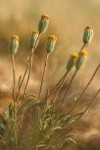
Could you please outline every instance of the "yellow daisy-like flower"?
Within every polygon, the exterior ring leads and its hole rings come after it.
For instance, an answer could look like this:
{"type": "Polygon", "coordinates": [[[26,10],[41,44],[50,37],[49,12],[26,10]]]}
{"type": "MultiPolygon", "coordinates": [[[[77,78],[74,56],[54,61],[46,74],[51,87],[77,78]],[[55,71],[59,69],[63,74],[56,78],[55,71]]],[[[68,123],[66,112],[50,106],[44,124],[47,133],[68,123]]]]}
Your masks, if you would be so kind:
{"type": "Polygon", "coordinates": [[[78,54],[74,52],[71,54],[71,57],[75,59],[76,58],[78,57],[78,54]]]}
{"type": "Polygon", "coordinates": [[[54,35],[49,35],[48,38],[49,39],[53,41],[57,41],[57,37],[54,35]]]}
{"type": "Polygon", "coordinates": [[[44,14],[40,17],[43,19],[47,19],[48,21],[49,17],[47,14],[44,14]]]}
{"type": "Polygon", "coordinates": [[[13,34],[12,39],[17,39],[15,40],[19,41],[19,36],[15,35],[14,36],[13,34]]]}
{"type": "Polygon", "coordinates": [[[80,55],[87,56],[88,54],[89,53],[85,50],[82,50],[80,53],[80,55]]]}

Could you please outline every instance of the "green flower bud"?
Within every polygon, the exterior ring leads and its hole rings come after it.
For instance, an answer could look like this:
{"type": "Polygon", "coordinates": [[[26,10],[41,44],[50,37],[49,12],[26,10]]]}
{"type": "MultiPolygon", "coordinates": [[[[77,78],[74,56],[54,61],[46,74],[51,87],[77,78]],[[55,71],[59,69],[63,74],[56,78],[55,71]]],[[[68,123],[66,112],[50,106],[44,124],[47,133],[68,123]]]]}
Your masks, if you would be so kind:
{"type": "Polygon", "coordinates": [[[17,35],[13,35],[10,42],[9,47],[10,52],[15,54],[18,50],[19,46],[19,37],[17,35]]]}
{"type": "Polygon", "coordinates": [[[81,66],[82,66],[86,59],[88,54],[87,51],[83,50],[79,53],[79,56],[76,62],[76,69],[79,70],[81,66]]]}
{"type": "Polygon", "coordinates": [[[71,69],[75,66],[76,60],[78,58],[78,54],[74,52],[73,52],[70,57],[67,64],[67,70],[68,72],[72,70],[71,69]]]}
{"type": "Polygon", "coordinates": [[[30,39],[30,43],[28,44],[30,44],[30,48],[32,48],[36,47],[38,43],[37,39],[38,37],[38,33],[34,31],[33,31],[30,39]],[[37,40],[37,44],[36,42],[37,40]]]}
{"type": "Polygon", "coordinates": [[[47,40],[46,45],[46,49],[47,53],[49,53],[53,51],[55,47],[57,39],[58,38],[54,35],[50,35],[47,40]]]}
{"type": "Polygon", "coordinates": [[[85,45],[89,44],[92,40],[94,34],[93,33],[93,28],[91,26],[87,26],[84,31],[83,40],[83,41],[85,45]]]}
{"type": "Polygon", "coordinates": [[[42,33],[46,31],[48,27],[49,23],[49,16],[45,14],[43,15],[42,15],[40,20],[39,23],[38,27],[39,33],[42,33]]]}

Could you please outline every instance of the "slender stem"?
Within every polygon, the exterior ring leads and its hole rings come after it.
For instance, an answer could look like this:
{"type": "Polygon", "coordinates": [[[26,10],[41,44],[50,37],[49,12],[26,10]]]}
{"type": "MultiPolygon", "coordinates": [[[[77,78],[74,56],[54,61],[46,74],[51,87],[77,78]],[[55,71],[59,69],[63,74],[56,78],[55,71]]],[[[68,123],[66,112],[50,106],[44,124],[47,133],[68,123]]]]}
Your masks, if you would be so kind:
{"type": "Polygon", "coordinates": [[[25,96],[26,92],[29,81],[32,68],[33,55],[35,51],[36,50],[32,48],[30,59],[29,62],[30,60],[29,65],[29,71],[26,83],[24,90],[24,94],[25,96]]]}
{"type": "Polygon", "coordinates": [[[17,117],[16,114],[16,88],[15,90],[16,86],[16,75],[15,64],[14,53],[12,53],[11,56],[12,62],[13,76],[13,92],[14,106],[14,129],[15,127],[14,131],[14,135],[16,147],[17,148],[18,137],[17,136],[17,130],[16,117],[17,117]]]}
{"type": "Polygon", "coordinates": [[[93,74],[91,78],[82,92],[77,101],[71,110],[68,114],[71,114],[77,106],[79,103],[82,97],[89,86],[96,74],[100,67],[100,64],[99,64],[93,74]]]}
{"type": "MultiPolygon", "coordinates": [[[[60,86],[54,99],[54,105],[60,92],[63,86],[69,72],[70,71],[67,71],[62,80],[62,82],[60,86]],[[65,75],[66,75],[66,76],[65,77],[65,75]]],[[[60,82],[61,82],[61,81],[60,80],[60,82]]]]}
{"type": "Polygon", "coordinates": [[[20,82],[19,85],[19,90],[18,95],[20,95],[20,91],[23,83],[28,70],[29,64],[28,60],[27,63],[27,65],[25,71],[23,75],[23,77],[20,82]]]}
{"type": "Polygon", "coordinates": [[[34,47],[33,49],[32,47],[31,54],[28,61],[27,60],[27,65],[23,76],[20,82],[19,88],[18,91],[18,101],[20,97],[20,91],[25,78],[27,74],[28,68],[29,70],[29,71],[26,83],[24,90],[24,95],[25,95],[28,84],[30,76],[31,69],[32,67],[33,55],[36,49],[36,46],[38,41],[40,37],[40,34],[39,34],[34,47]]]}
{"type": "Polygon", "coordinates": [[[84,43],[83,45],[78,53],[78,54],[83,50],[86,45],[84,43]]]}
{"type": "MultiPolygon", "coordinates": [[[[62,101],[60,105],[60,109],[59,109],[61,112],[61,108],[65,98],[70,88],[75,77],[78,71],[77,69],[71,79],[67,89],[62,99],[62,101]]],[[[83,45],[78,53],[79,54],[83,49],[86,45],[84,43],[83,45]]]]}
{"type": "Polygon", "coordinates": [[[51,90],[48,96],[49,98],[51,96],[53,92],[57,90],[59,85],[62,84],[63,80],[66,78],[67,72],[67,70],[61,78],[51,90]]]}
{"type": "Polygon", "coordinates": [[[78,71],[79,70],[76,70],[71,79],[68,86],[66,91],[62,99],[59,109],[61,112],[62,106],[62,105],[66,96],[67,95],[70,88],[75,77],[78,71]]]}
{"type": "Polygon", "coordinates": [[[79,116],[71,125],[67,127],[66,131],[58,137],[57,138],[57,139],[62,137],[63,135],[64,137],[65,132],[67,134],[71,129],[72,131],[72,125],[76,123],[79,119],[81,119],[84,114],[85,116],[85,114],[93,102],[100,92],[100,89],[99,89],[93,98],[90,102],[87,107],[82,114],[82,115],[79,116]]]}
{"type": "MultiPolygon", "coordinates": [[[[23,83],[28,70],[29,66],[29,62],[27,60],[27,65],[24,73],[22,78],[19,79],[18,90],[17,105],[18,108],[18,104],[21,94],[20,96],[20,91],[23,83]]],[[[20,77],[21,77],[21,76],[20,75],[20,77]]]]}
{"type": "Polygon", "coordinates": [[[100,89],[99,89],[93,98],[88,105],[84,112],[84,114],[85,114],[95,99],[100,92],[100,89]]]}
{"type": "Polygon", "coordinates": [[[24,90],[24,94],[23,95],[25,96],[27,88],[29,81],[32,68],[33,64],[33,56],[36,49],[36,46],[38,41],[40,37],[40,34],[39,34],[35,43],[35,45],[33,49],[32,47],[31,55],[29,61],[29,70],[27,79],[26,84],[24,90]]]}
{"type": "Polygon", "coordinates": [[[13,74],[13,98],[15,99],[16,98],[15,93],[16,80],[15,71],[15,65],[14,54],[12,52],[11,56],[12,60],[12,64],[13,74]]]}
{"type": "Polygon", "coordinates": [[[41,80],[39,92],[38,99],[40,98],[41,94],[42,87],[44,78],[46,68],[48,60],[49,53],[46,54],[46,59],[45,60],[43,72],[41,80]]]}
{"type": "Polygon", "coordinates": [[[66,77],[67,72],[67,70],[64,74],[56,84],[55,87],[59,86],[66,77]]]}
{"type": "Polygon", "coordinates": [[[15,91],[16,85],[16,77],[15,64],[14,54],[12,53],[11,55],[12,63],[13,77],[13,93],[14,107],[14,116],[15,118],[16,108],[16,95],[15,91]]]}
{"type": "MultiPolygon", "coordinates": [[[[66,76],[67,71],[66,73],[65,71],[65,73],[62,77],[56,84],[56,86],[58,86],[66,76]]],[[[86,46],[84,43],[83,45],[78,53],[80,53],[82,49],[86,46]]]]}
{"type": "Polygon", "coordinates": [[[79,119],[83,117],[83,115],[85,115],[87,111],[96,98],[100,92],[100,88],[96,93],[95,95],[90,102],[87,107],[82,114],[82,115],[79,116],[68,128],[72,127],[72,125],[76,123],[79,119]]]}
{"type": "MultiPolygon", "coordinates": [[[[55,86],[51,91],[48,97],[50,97],[54,90],[58,89],[57,88],[63,81],[66,77],[67,72],[67,70],[58,82],[57,82],[55,86]]],[[[80,50],[78,54],[80,53],[82,49],[86,46],[84,43],[80,50]]]]}

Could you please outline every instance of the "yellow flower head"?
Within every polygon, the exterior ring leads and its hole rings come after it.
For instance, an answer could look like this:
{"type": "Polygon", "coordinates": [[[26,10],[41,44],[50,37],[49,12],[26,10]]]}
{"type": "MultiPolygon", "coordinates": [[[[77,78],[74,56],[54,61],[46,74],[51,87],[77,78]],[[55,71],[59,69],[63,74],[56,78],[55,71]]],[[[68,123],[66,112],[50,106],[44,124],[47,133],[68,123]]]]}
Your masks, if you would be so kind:
{"type": "Polygon", "coordinates": [[[57,37],[54,35],[49,35],[48,38],[49,39],[56,42],[57,41],[57,37]]]}
{"type": "Polygon", "coordinates": [[[17,39],[15,40],[19,41],[19,36],[15,35],[14,36],[13,34],[12,39],[17,39]]]}
{"type": "Polygon", "coordinates": [[[85,56],[89,55],[87,54],[89,53],[85,50],[82,50],[80,53],[80,55],[85,56]]]}
{"type": "Polygon", "coordinates": [[[49,16],[47,14],[44,14],[40,17],[43,19],[45,19],[49,20],[49,16]]]}
{"type": "Polygon", "coordinates": [[[94,29],[90,26],[86,26],[86,29],[92,29],[92,30],[94,29]]]}
{"type": "Polygon", "coordinates": [[[74,52],[71,54],[72,59],[73,57],[75,60],[78,56],[78,54],[74,52]]]}

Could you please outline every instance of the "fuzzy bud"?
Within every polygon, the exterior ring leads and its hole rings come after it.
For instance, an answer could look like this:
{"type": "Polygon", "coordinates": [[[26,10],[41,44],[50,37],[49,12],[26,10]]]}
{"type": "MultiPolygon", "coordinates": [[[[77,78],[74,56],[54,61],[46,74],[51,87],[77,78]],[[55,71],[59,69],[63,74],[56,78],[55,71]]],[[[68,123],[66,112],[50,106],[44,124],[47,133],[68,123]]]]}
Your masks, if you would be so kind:
{"type": "Polygon", "coordinates": [[[13,35],[10,42],[9,47],[10,52],[15,54],[18,50],[19,46],[19,37],[17,35],[13,35]]]}
{"type": "Polygon", "coordinates": [[[84,50],[82,50],[79,54],[79,56],[76,62],[76,69],[79,70],[80,68],[84,63],[88,55],[88,52],[84,50]]]}
{"type": "Polygon", "coordinates": [[[58,38],[54,35],[50,35],[47,40],[46,45],[46,49],[47,53],[49,53],[53,51],[55,47],[57,39],[58,38]]]}
{"type": "Polygon", "coordinates": [[[67,71],[71,71],[71,70],[75,65],[77,57],[78,59],[78,54],[74,52],[70,55],[70,57],[67,64],[67,71]]]}
{"type": "Polygon", "coordinates": [[[46,31],[48,27],[49,23],[49,16],[47,14],[43,14],[41,17],[41,19],[40,19],[38,27],[39,33],[42,33],[46,31]]]}
{"type": "Polygon", "coordinates": [[[33,31],[30,39],[30,43],[28,44],[30,44],[30,48],[32,48],[36,47],[38,43],[37,39],[38,37],[38,33],[35,31],[33,31]],[[37,42],[37,43],[36,44],[36,42],[37,42]]]}
{"type": "Polygon", "coordinates": [[[90,26],[86,26],[85,31],[84,29],[83,41],[85,45],[88,45],[92,40],[94,34],[93,33],[93,28],[90,26]]]}

